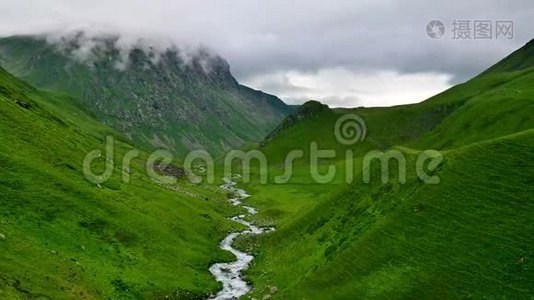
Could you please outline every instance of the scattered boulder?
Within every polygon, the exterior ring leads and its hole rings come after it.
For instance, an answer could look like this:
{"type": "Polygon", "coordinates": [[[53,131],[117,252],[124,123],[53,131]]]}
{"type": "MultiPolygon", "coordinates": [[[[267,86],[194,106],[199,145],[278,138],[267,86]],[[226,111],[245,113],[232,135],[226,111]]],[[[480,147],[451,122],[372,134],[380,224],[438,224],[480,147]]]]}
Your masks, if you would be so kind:
{"type": "Polygon", "coordinates": [[[278,288],[276,286],[272,286],[271,288],[270,286],[270,294],[274,294],[278,292],[278,288]]]}
{"type": "Polygon", "coordinates": [[[159,174],[165,176],[169,176],[173,177],[178,178],[185,176],[186,174],[184,169],[180,167],[175,166],[171,164],[166,165],[161,163],[162,162],[158,162],[153,165],[154,172],[155,171],[159,174]]]}
{"type": "Polygon", "coordinates": [[[6,236],[5,235],[0,233],[0,240],[5,240],[6,238],[6,236]]]}
{"type": "Polygon", "coordinates": [[[30,109],[31,107],[30,103],[23,101],[19,100],[15,100],[15,103],[21,107],[25,109],[30,109]]]}

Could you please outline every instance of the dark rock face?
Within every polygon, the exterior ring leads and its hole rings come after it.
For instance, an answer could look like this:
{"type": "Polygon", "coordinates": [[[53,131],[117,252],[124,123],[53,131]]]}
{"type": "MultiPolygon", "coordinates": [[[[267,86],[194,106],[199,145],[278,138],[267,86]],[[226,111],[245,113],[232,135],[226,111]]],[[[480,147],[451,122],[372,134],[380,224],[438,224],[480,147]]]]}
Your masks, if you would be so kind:
{"type": "Polygon", "coordinates": [[[289,107],[276,97],[241,85],[232,77],[228,63],[222,58],[204,49],[192,51],[171,47],[160,50],[153,48],[149,43],[141,42],[129,48],[121,46],[117,37],[112,36],[89,39],[91,48],[87,47],[88,39],[81,34],[61,41],[57,44],[51,44],[42,39],[31,37],[13,37],[0,40],[0,61],[6,69],[40,88],[65,91],[79,98],[79,104],[100,121],[116,129],[135,142],[150,148],[162,148],[170,150],[181,156],[194,149],[204,149],[214,154],[239,147],[246,142],[259,141],[275,127],[289,112],[289,107]]]}
{"type": "Polygon", "coordinates": [[[266,145],[283,131],[291,127],[305,119],[309,118],[313,118],[332,110],[326,105],[314,100],[311,100],[306,102],[297,108],[295,112],[292,113],[288,116],[270,133],[267,136],[260,144],[262,147],[266,145]]]}
{"type": "Polygon", "coordinates": [[[326,105],[321,103],[321,102],[313,100],[310,100],[301,105],[294,114],[290,115],[290,117],[295,117],[295,118],[300,120],[309,117],[315,117],[325,112],[330,111],[330,108],[326,105]]]}

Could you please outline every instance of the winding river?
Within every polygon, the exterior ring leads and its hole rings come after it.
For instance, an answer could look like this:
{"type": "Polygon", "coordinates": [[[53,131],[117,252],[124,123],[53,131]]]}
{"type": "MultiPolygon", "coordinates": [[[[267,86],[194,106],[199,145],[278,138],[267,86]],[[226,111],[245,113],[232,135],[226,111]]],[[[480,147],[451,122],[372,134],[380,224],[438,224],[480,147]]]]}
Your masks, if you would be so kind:
{"type": "Polygon", "coordinates": [[[247,213],[232,217],[231,220],[243,224],[248,228],[240,232],[233,232],[226,236],[220,244],[220,248],[233,253],[236,257],[236,261],[228,263],[216,263],[211,266],[209,270],[215,276],[216,280],[223,284],[223,289],[210,299],[215,299],[219,300],[226,299],[236,299],[248,293],[252,288],[242,277],[242,271],[247,269],[254,257],[251,255],[233,248],[232,244],[237,237],[243,235],[257,235],[274,230],[274,228],[261,228],[256,226],[252,223],[245,220],[246,216],[258,213],[253,207],[243,205],[242,201],[250,196],[242,189],[236,188],[236,182],[230,179],[224,178],[224,183],[219,187],[229,192],[232,197],[228,200],[235,206],[240,206],[246,209],[247,213]]]}

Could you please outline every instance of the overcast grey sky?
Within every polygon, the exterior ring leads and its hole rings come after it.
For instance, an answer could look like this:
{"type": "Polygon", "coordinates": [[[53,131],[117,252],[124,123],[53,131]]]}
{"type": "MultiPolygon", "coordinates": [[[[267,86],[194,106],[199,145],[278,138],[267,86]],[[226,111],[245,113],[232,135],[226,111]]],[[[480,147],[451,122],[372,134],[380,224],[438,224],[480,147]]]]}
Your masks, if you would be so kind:
{"type": "Polygon", "coordinates": [[[240,82],[276,95],[290,103],[299,103],[312,97],[334,106],[382,106],[418,102],[457,83],[472,77],[534,37],[534,4],[532,0],[516,1],[476,0],[464,1],[399,1],[387,0],[357,1],[331,0],[327,1],[279,0],[222,0],[212,1],[198,0],[178,1],[166,0],[136,1],[128,0],[104,1],[58,0],[36,1],[22,0],[12,1],[0,0],[0,36],[84,29],[124,34],[128,36],[171,40],[179,44],[207,46],[228,60],[234,74],[240,82]],[[493,25],[493,37],[489,39],[453,39],[452,24],[454,20],[490,20],[493,25]],[[441,20],[445,25],[445,35],[440,39],[432,39],[426,35],[426,24],[433,19],[441,20]],[[514,21],[513,39],[495,37],[495,21],[514,21]]]}

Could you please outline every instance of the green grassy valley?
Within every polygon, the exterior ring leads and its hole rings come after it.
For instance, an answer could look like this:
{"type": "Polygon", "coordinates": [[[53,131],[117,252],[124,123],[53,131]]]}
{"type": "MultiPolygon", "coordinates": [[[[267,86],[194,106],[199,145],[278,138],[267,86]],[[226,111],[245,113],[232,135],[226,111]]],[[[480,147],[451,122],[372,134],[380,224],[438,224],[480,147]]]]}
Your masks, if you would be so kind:
{"type": "MultiPolygon", "coordinates": [[[[175,186],[156,184],[146,174],[144,163],[149,152],[141,152],[140,157],[132,161],[129,184],[121,180],[120,161],[125,152],[134,148],[121,135],[95,121],[68,96],[44,92],[34,88],[0,69],[0,234],[0,299],[94,299],[163,298],[167,295],[180,299],[203,298],[220,288],[207,269],[213,261],[231,259],[230,255],[218,249],[217,244],[228,231],[239,227],[225,218],[233,210],[217,187],[191,184],[184,179],[175,186]],[[116,137],[115,156],[115,172],[110,180],[98,186],[84,179],[82,163],[85,154],[94,149],[104,149],[107,135],[116,137]]],[[[103,165],[103,159],[93,169],[96,174],[103,165]]]]}
{"type": "MultiPolygon", "coordinates": [[[[417,104],[382,107],[331,108],[314,100],[292,107],[274,96],[241,85],[234,79],[225,60],[203,49],[190,56],[173,47],[162,52],[142,43],[121,53],[119,37],[89,38],[94,47],[84,54],[86,36],[80,34],[55,44],[41,37],[19,35],[0,39],[0,254],[0,299],[533,299],[534,294],[534,40],[475,77],[417,104]],[[191,172],[203,179],[210,176],[210,164],[197,161],[193,171],[186,169],[184,159],[189,151],[202,149],[214,154],[215,181],[191,182],[191,172]],[[90,166],[93,173],[102,174],[112,164],[111,178],[98,183],[84,171],[84,158],[97,149],[102,155],[90,166]],[[231,159],[232,173],[224,173],[229,150],[259,154],[260,163],[252,159],[250,167],[231,159]],[[179,159],[167,166],[148,163],[155,149],[167,149],[179,159]],[[156,167],[158,175],[179,175],[175,184],[156,179],[146,169],[156,167]],[[342,118],[355,115],[358,128],[343,129],[342,118]],[[112,136],[114,145],[111,158],[105,142],[112,136]],[[346,143],[341,135],[358,135],[358,139],[346,143]],[[136,150],[129,167],[122,163],[136,150]],[[420,160],[429,153],[440,160],[420,160]],[[290,160],[288,153],[300,153],[290,160]]],[[[313,88],[305,84],[299,86],[286,74],[281,80],[303,90],[313,88]]]]}
{"type": "MultiPolygon", "coordinates": [[[[495,66],[518,65],[517,69],[492,68],[472,80],[454,87],[419,104],[385,108],[366,108],[325,110],[312,101],[301,108],[302,117],[295,117],[273,133],[260,149],[265,153],[269,162],[269,184],[263,185],[256,180],[245,186],[253,195],[249,203],[259,208],[258,222],[277,226],[277,231],[272,234],[239,240],[241,247],[255,252],[257,258],[246,274],[255,286],[253,297],[270,297],[273,285],[277,291],[272,297],[278,299],[435,299],[483,298],[528,299],[534,294],[532,260],[534,253],[534,207],[532,201],[534,177],[534,101],[534,64],[527,65],[530,55],[517,56],[532,50],[532,41],[516,53],[495,66]],[[396,164],[392,162],[390,182],[380,182],[380,164],[371,165],[371,183],[364,183],[362,177],[362,159],[369,150],[392,150],[401,151],[406,159],[407,170],[406,183],[400,183],[396,164]],[[346,113],[356,114],[366,121],[367,135],[364,141],[348,146],[339,143],[333,134],[336,121],[346,113]],[[310,151],[308,145],[316,141],[320,149],[334,149],[338,155],[334,158],[323,159],[318,168],[325,173],[329,164],[336,167],[336,175],[330,184],[317,184],[310,175],[310,151]],[[440,178],[439,184],[426,184],[416,176],[415,167],[417,155],[427,149],[439,150],[445,158],[432,173],[440,178]],[[274,178],[285,171],[284,157],[291,149],[302,149],[305,157],[295,160],[292,179],[284,184],[274,184],[274,178]],[[345,151],[351,149],[354,154],[353,168],[356,174],[352,185],[345,184],[345,151]],[[308,109],[315,109],[317,114],[309,113],[308,109]]],[[[256,166],[250,172],[259,173],[256,166]]]]}

